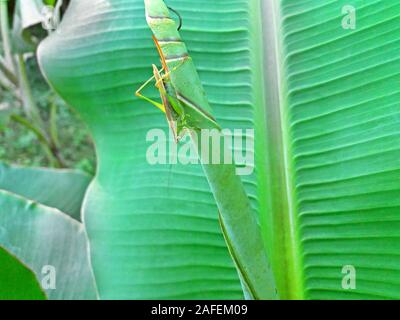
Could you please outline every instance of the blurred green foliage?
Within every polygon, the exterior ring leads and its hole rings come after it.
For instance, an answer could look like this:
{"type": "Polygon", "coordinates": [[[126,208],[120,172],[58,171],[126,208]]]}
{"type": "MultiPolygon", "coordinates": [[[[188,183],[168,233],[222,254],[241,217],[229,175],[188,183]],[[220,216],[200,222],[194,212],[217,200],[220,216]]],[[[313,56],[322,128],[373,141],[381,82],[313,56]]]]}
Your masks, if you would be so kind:
{"type": "MultiPolygon", "coordinates": [[[[63,161],[63,166],[80,169],[92,174],[95,170],[95,158],[93,145],[87,129],[76,113],[59,97],[50,88],[41,74],[35,54],[31,53],[24,55],[28,79],[34,102],[37,106],[45,128],[38,128],[48,134],[55,132],[57,147],[63,161]],[[49,120],[53,113],[53,121],[49,120]],[[56,114],[54,118],[54,109],[56,114]]],[[[26,119],[30,124],[31,120],[23,109],[18,89],[10,89],[0,85],[0,161],[3,162],[27,166],[40,166],[47,167],[52,165],[47,155],[35,134],[25,126],[13,120],[12,115],[16,115],[26,119]]],[[[29,36],[35,39],[37,43],[47,36],[47,33],[39,23],[29,28],[29,36]]],[[[16,4],[14,0],[8,2],[9,24],[10,29],[13,23],[16,4]]],[[[17,33],[10,32],[11,42],[16,43],[22,42],[17,33]]],[[[3,47],[0,36],[0,55],[4,57],[3,47]]],[[[62,12],[64,12],[69,1],[64,1],[62,12]]],[[[54,5],[54,0],[49,2],[54,5]]]]}
{"type": "MultiPolygon", "coordinates": [[[[93,145],[88,133],[88,131],[79,117],[69,106],[51,90],[42,76],[35,57],[33,54],[27,61],[28,73],[28,78],[30,83],[34,98],[39,108],[43,119],[48,123],[50,113],[51,105],[54,102],[57,107],[57,128],[61,149],[61,153],[65,161],[66,167],[81,169],[93,175],[95,168],[95,159],[93,145]]],[[[49,166],[49,162],[35,135],[31,131],[6,117],[12,112],[24,116],[20,103],[11,92],[6,91],[0,87],[0,161],[22,165],[31,166],[49,166]]]]}

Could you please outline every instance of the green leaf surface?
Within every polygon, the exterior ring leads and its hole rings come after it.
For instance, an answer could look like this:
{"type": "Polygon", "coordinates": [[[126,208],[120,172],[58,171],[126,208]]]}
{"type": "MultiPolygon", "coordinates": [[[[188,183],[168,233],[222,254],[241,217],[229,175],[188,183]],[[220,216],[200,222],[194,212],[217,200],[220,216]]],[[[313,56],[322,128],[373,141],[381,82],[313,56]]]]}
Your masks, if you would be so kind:
{"type": "Polygon", "coordinates": [[[78,170],[62,169],[34,168],[22,167],[0,163],[0,189],[6,190],[50,207],[54,207],[67,214],[80,222],[80,213],[82,202],[87,188],[91,180],[90,176],[78,170]]]}
{"type": "Polygon", "coordinates": [[[88,257],[87,238],[81,224],[58,210],[41,205],[6,191],[0,191],[0,245],[26,265],[34,272],[38,280],[44,287],[48,299],[96,299],[96,292],[88,257]],[[50,282],[48,277],[55,275],[55,282],[50,282]],[[54,269],[55,273],[51,273],[54,269]]]}
{"type": "Polygon", "coordinates": [[[0,246],[0,300],[42,300],[46,299],[45,295],[40,286],[33,272],[25,266],[17,259],[2,248],[0,246]]]}
{"type": "Polygon", "coordinates": [[[12,112],[7,103],[3,103],[5,104],[0,104],[0,130],[2,130],[6,127],[10,120],[11,114],[12,112]]]}
{"type": "MultiPolygon", "coordinates": [[[[145,19],[142,0],[119,1],[76,1],[71,2],[57,33],[42,43],[38,52],[42,68],[53,87],[72,105],[79,111],[91,130],[95,142],[98,159],[97,175],[89,188],[84,207],[84,220],[90,240],[92,262],[101,298],[155,298],[204,298],[237,299],[243,297],[238,277],[225,244],[218,222],[218,210],[200,165],[150,165],[146,159],[146,150],[153,142],[146,142],[146,134],[150,129],[161,128],[167,133],[166,121],[159,111],[134,97],[134,91],[152,75],[151,64],[159,61],[145,19]]],[[[218,121],[225,128],[253,128],[261,96],[258,54],[259,44],[257,19],[251,18],[260,11],[258,1],[201,1],[176,0],[167,2],[183,17],[182,35],[194,60],[218,121]]],[[[255,175],[242,178],[254,209],[257,208],[255,175]]],[[[158,95],[154,89],[148,95],[156,100],[158,95]]],[[[171,136],[166,138],[173,145],[171,136]]]]}
{"type": "Polygon", "coordinates": [[[280,1],[267,1],[264,15],[267,53],[269,61],[267,72],[269,80],[268,120],[270,143],[268,148],[272,187],[269,194],[270,213],[263,218],[264,232],[268,241],[279,289],[283,298],[343,299],[400,298],[400,149],[400,113],[399,108],[400,86],[400,3],[396,1],[312,1],[284,0],[280,1]],[[344,29],[341,24],[347,13],[342,13],[342,7],[352,5],[356,11],[356,29],[344,29]],[[343,267],[351,265],[356,270],[355,289],[342,288],[343,267]]]}

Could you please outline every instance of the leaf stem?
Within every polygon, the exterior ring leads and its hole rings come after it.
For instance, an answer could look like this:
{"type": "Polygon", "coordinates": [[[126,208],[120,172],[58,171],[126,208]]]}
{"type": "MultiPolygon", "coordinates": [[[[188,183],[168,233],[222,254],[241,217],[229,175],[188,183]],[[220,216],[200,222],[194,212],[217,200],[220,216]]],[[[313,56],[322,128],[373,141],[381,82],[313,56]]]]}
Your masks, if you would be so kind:
{"type": "Polygon", "coordinates": [[[18,72],[19,80],[19,86],[23,102],[23,108],[27,116],[33,121],[35,125],[41,128],[45,128],[43,121],[40,116],[40,114],[32,95],[30,86],[29,81],[27,76],[26,67],[22,54],[18,54],[17,57],[18,72]]]}
{"type": "Polygon", "coordinates": [[[0,57],[0,72],[5,76],[8,81],[16,87],[18,87],[18,80],[16,76],[13,72],[7,65],[6,61],[1,55],[0,57]]]}
{"type": "Polygon", "coordinates": [[[49,130],[50,138],[57,149],[59,149],[59,144],[60,146],[58,134],[57,119],[57,106],[55,102],[55,99],[54,94],[50,99],[50,109],[49,126],[49,130]]]}
{"type": "Polygon", "coordinates": [[[10,70],[15,74],[15,64],[12,53],[12,49],[10,37],[10,30],[8,14],[8,1],[6,0],[0,0],[0,26],[4,52],[5,56],[5,61],[7,64],[10,70]]]}
{"type": "Polygon", "coordinates": [[[54,147],[40,128],[37,127],[26,119],[16,114],[11,115],[11,119],[18,123],[22,125],[33,133],[34,133],[38,140],[41,144],[45,152],[50,163],[54,167],[64,167],[64,164],[62,160],[55,151],[54,147]]]}
{"type": "Polygon", "coordinates": [[[293,164],[292,145],[290,141],[290,127],[287,116],[287,104],[285,74],[284,48],[280,34],[282,17],[279,5],[276,0],[265,0],[263,4],[263,27],[266,45],[265,58],[269,63],[264,66],[266,85],[266,126],[269,143],[266,147],[266,156],[268,163],[268,174],[267,178],[274,187],[267,193],[269,216],[264,215],[261,220],[262,226],[269,239],[272,263],[281,299],[303,300],[305,294],[302,255],[302,243],[299,238],[299,225],[296,205],[297,201],[294,189],[294,173],[293,164]],[[267,232],[270,230],[279,230],[282,232],[267,232]]]}

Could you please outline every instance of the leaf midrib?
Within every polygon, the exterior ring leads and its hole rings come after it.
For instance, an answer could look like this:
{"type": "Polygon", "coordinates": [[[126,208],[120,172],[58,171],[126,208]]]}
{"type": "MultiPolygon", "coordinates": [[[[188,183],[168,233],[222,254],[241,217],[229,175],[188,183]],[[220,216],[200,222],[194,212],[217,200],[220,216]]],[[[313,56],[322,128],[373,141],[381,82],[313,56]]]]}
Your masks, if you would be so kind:
{"type": "Polygon", "coordinates": [[[269,239],[269,247],[271,256],[280,298],[285,299],[304,299],[304,292],[301,245],[298,234],[299,230],[296,212],[296,197],[294,191],[294,177],[292,164],[290,160],[292,152],[291,148],[289,127],[286,116],[287,105],[284,64],[284,47],[282,43],[280,25],[281,17],[278,3],[274,0],[265,0],[263,8],[263,20],[265,63],[266,92],[267,142],[268,142],[266,155],[269,163],[269,169],[267,173],[269,181],[269,191],[267,195],[270,213],[269,218],[264,218],[264,233],[268,224],[272,224],[272,234],[269,239]]]}

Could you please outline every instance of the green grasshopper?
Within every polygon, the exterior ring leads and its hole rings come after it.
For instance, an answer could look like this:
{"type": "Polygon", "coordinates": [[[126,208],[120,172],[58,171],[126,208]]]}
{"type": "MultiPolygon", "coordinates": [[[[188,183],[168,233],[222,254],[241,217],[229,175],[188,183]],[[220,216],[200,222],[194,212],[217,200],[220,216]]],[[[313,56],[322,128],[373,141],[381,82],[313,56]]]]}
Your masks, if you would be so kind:
{"type": "MultiPolygon", "coordinates": [[[[152,65],[153,71],[153,76],[142,85],[136,92],[135,95],[149,102],[157,107],[166,114],[167,121],[174,136],[175,142],[178,142],[185,134],[187,129],[190,129],[190,125],[186,123],[186,118],[185,111],[178,99],[176,97],[173,89],[169,82],[169,73],[164,57],[154,36],[152,36],[160,55],[162,67],[159,71],[155,64],[152,65]],[[159,91],[162,103],[161,104],[141,94],[141,92],[152,80],[156,80],[155,86],[159,91]]],[[[184,63],[185,60],[181,62],[184,63]]],[[[178,66],[174,68],[180,67],[178,66]]]]}
{"type": "MultiPolygon", "coordinates": [[[[179,55],[171,55],[165,56],[164,50],[169,51],[169,50],[176,51],[180,49],[182,43],[179,37],[175,37],[165,38],[159,41],[154,34],[153,39],[159,54],[162,66],[160,70],[153,64],[153,76],[148,80],[136,91],[136,95],[154,105],[166,114],[167,121],[173,133],[176,143],[182,138],[188,130],[215,129],[221,130],[215,119],[203,108],[198,104],[188,98],[177,87],[173,82],[187,84],[186,87],[190,88],[193,84],[197,84],[198,79],[185,79],[185,74],[193,74],[183,72],[187,66],[190,68],[194,66],[190,56],[186,53],[179,55]],[[141,94],[141,92],[152,80],[155,80],[155,86],[159,91],[162,103],[157,102],[141,94]],[[178,49],[173,48],[177,45],[178,49]],[[168,65],[172,66],[171,70],[168,65]]],[[[147,15],[147,20],[165,20],[164,23],[171,25],[171,21],[175,24],[172,19],[166,16],[156,16],[147,15]]]]}

